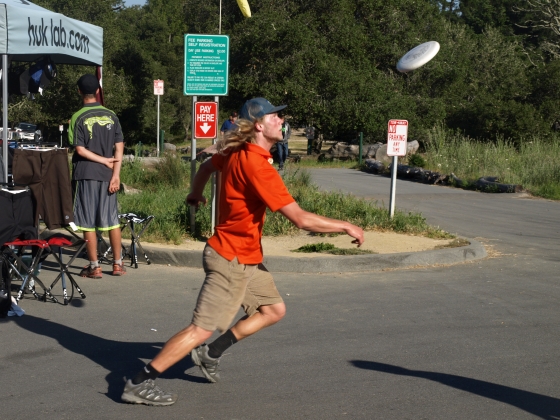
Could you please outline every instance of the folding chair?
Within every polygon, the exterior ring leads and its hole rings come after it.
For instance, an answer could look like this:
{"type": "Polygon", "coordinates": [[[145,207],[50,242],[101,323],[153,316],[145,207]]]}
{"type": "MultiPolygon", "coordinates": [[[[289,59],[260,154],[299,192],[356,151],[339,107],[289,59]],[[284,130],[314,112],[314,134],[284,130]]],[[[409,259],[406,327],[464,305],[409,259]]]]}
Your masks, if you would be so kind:
{"type": "Polygon", "coordinates": [[[148,265],[152,264],[140,243],[140,238],[143,233],[148,227],[153,220],[155,216],[151,215],[145,218],[141,218],[132,213],[127,213],[125,214],[119,214],[119,218],[126,220],[125,225],[122,230],[123,232],[128,227],[131,233],[131,244],[126,253],[131,259],[131,268],[133,264],[135,268],[138,268],[138,261],[137,250],[140,249],[144,256],[148,265]],[[139,233],[135,225],[139,225],[140,227],[139,233]]]}
{"type": "Polygon", "coordinates": [[[65,237],[54,236],[47,239],[49,255],[52,255],[60,267],[60,272],[47,290],[48,293],[52,295],[51,291],[56,284],[61,280],[63,295],[63,305],[67,305],[73,298],[75,288],[83,299],[87,298],[69,271],[68,268],[76,258],[80,254],[87,244],[87,240],[81,240],[81,242],[73,243],[65,237]],[[67,264],[64,264],[62,258],[62,253],[63,249],[68,249],[75,246],[78,245],[79,247],[73,254],[67,264]],[[70,281],[71,287],[71,294],[68,298],[66,283],[66,275],[70,281]],[[55,249],[58,248],[58,256],[55,249]]]}
{"type": "Polygon", "coordinates": [[[9,275],[15,276],[17,280],[22,281],[16,299],[16,304],[21,299],[26,289],[30,291],[37,300],[45,301],[49,298],[56,303],[66,305],[72,300],[75,288],[84,300],[85,295],[69,271],[68,268],[85,245],[85,241],[66,265],[62,261],[62,248],[70,247],[74,245],[71,241],[62,237],[53,237],[46,240],[18,240],[6,243],[2,251],[1,255],[4,261],[8,264],[9,270],[9,275]],[[58,265],[60,272],[48,289],[37,276],[37,268],[49,255],[53,256],[58,265]],[[62,289],[63,301],[62,303],[53,295],[52,290],[59,280],[62,280],[62,289]],[[25,247],[34,247],[38,249],[32,250],[32,260],[30,264],[26,264],[23,259],[25,247]],[[65,275],[71,282],[71,294],[68,298],[65,275]],[[35,285],[39,285],[44,291],[41,297],[35,289],[35,285]],[[58,256],[53,247],[59,249],[59,254],[58,256]]]}
{"type": "MultiPolygon", "coordinates": [[[[97,255],[99,261],[103,263],[111,264],[112,262],[107,255],[110,253],[110,247],[105,240],[102,235],[101,231],[96,231],[98,245],[97,250],[98,250],[97,255]],[[103,254],[101,250],[102,246],[105,250],[103,254]]],[[[80,252],[82,252],[87,242],[86,240],[76,234],[77,233],[68,226],[63,227],[78,241],[71,246],[81,246],[80,252]]],[[[84,252],[85,258],[89,258],[88,257],[84,252]]]]}
{"type": "MultiPolygon", "coordinates": [[[[145,218],[141,218],[133,213],[118,214],[118,216],[121,221],[121,232],[124,232],[127,227],[128,227],[131,233],[131,243],[128,249],[121,243],[122,251],[122,257],[127,256],[131,257],[131,267],[138,268],[138,258],[137,254],[138,248],[141,250],[148,265],[152,264],[140,243],[140,237],[153,220],[155,216],[151,215],[145,218]],[[140,232],[136,225],[140,225],[140,232]]],[[[103,256],[105,258],[110,251],[111,253],[111,247],[109,247],[103,256]]]]}
{"type": "MultiPolygon", "coordinates": [[[[100,263],[112,264],[112,259],[108,256],[111,252],[111,246],[107,242],[103,236],[101,231],[96,231],[97,241],[97,253],[98,259],[100,263]],[[100,251],[105,248],[104,252],[100,251]]],[[[123,249],[123,251],[127,251],[124,247],[121,242],[121,246],[123,249]]]]}
{"type": "Polygon", "coordinates": [[[16,240],[5,243],[1,250],[0,257],[5,261],[8,266],[8,274],[16,277],[16,279],[22,281],[22,283],[16,298],[16,304],[20,300],[26,288],[31,292],[36,299],[46,301],[47,297],[58,303],[58,300],[50,293],[42,282],[35,273],[45,251],[49,246],[46,240],[34,239],[32,240],[16,240]],[[29,266],[23,261],[24,249],[31,246],[33,258],[29,266]],[[35,291],[35,285],[39,285],[43,289],[44,293],[42,297],[35,291]]]}

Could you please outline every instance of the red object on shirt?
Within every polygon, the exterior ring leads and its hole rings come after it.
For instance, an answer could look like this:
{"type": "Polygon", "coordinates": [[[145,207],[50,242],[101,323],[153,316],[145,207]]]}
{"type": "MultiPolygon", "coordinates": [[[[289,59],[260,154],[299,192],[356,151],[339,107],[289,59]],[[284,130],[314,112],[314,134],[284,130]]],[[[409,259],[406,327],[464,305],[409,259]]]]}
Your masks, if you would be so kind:
{"type": "Polygon", "coordinates": [[[212,163],[222,174],[222,181],[220,193],[219,212],[220,219],[213,236],[208,240],[208,244],[222,256],[231,262],[236,256],[240,264],[258,264],[262,262],[263,256],[261,241],[262,233],[267,207],[274,212],[295,201],[287,189],[282,179],[271,163],[272,157],[269,152],[257,145],[247,143],[226,155],[216,154],[212,156],[212,163]]]}

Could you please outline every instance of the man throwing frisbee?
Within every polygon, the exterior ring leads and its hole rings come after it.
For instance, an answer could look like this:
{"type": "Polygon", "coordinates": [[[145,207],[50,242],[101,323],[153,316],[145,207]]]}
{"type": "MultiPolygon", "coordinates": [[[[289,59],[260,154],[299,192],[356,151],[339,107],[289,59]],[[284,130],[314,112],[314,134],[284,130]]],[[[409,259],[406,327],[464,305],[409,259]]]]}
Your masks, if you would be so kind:
{"type": "Polygon", "coordinates": [[[324,217],[305,211],[295,202],[272,164],[271,147],[282,139],[282,120],[277,113],[287,106],[274,106],[264,98],[255,98],[246,102],[240,112],[236,126],[218,143],[218,153],[201,165],[195,177],[191,192],[187,197],[187,204],[196,206],[207,201],[202,192],[212,173],[219,171],[222,175],[219,207],[220,219],[203,252],[204,282],[200,292],[190,325],[173,336],[151,362],[133,378],[127,381],[122,397],[125,402],[152,405],[172,405],[176,400],[178,395],[161,390],[153,381],[163,372],[189,354],[210,382],[218,382],[220,378],[217,370],[221,356],[226,349],[237,342],[282,319],[286,311],[285,305],[274,283],[272,276],[262,264],[263,257],[261,243],[262,231],[267,207],[272,211],[278,211],[300,229],[320,233],[347,233],[359,247],[364,242],[363,229],[347,222],[324,217]],[[224,333],[209,345],[204,344],[216,329],[224,333]],[[229,328],[241,305],[246,315],[229,328]]]}

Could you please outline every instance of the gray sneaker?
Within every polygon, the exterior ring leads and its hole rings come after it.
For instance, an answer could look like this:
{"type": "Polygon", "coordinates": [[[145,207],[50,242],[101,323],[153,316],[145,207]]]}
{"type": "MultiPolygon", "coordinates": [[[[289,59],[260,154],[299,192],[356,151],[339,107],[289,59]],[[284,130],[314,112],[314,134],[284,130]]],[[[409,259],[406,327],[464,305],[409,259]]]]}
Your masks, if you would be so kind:
{"type": "Polygon", "coordinates": [[[218,367],[220,358],[215,359],[208,356],[208,345],[205,344],[192,350],[191,355],[192,360],[195,365],[200,367],[202,372],[208,381],[215,383],[220,380],[220,376],[218,372],[218,367]]]}
{"type": "Polygon", "coordinates": [[[177,394],[165,392],[158,387],[152,379],[144,381],[137,385],[134,385],[130,379],[126,383],[121,399],[125,402],[130,403],[142,404],[154,406],[166,406],[174,404],[177,399],[177,394]]]}

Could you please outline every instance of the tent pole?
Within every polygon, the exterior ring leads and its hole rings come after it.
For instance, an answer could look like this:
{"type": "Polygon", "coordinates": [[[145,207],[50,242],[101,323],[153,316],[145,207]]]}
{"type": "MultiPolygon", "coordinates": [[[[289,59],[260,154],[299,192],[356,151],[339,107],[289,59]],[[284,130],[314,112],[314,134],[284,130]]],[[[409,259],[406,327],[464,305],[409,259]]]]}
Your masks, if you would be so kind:
{"type": "Polygon", "coordinates": [[[2,133],[3,143],[2,147],[3,159],[4,178],[4,182],[8,182],[8,55],[3,53],[2,58],[2,91],[3,129],[2,133]]]}

